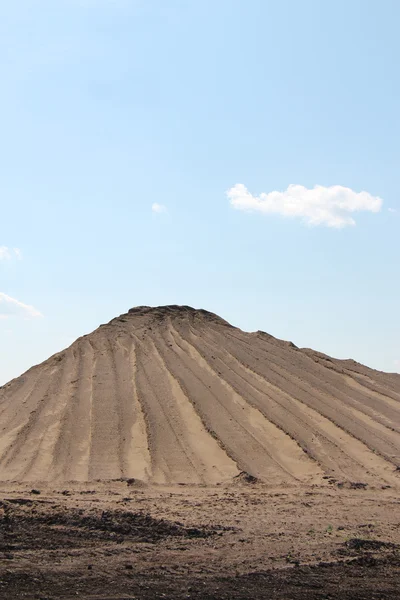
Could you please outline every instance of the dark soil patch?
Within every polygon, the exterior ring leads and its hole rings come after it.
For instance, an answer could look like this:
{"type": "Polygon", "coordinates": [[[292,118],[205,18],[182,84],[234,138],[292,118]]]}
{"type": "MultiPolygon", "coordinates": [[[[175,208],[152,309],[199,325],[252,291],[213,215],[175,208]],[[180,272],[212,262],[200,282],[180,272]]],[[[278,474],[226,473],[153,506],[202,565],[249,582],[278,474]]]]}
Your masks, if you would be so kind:
{"type": "Polygon", "coordinates": [[[367,539],[357,538],[351,538],[345,542],[345,546],[351,550],[362,551],[377,551],[385,549],[392,550],[397,549],[397,545],[392,543],[378,540],[367,539]]]}
{"type": "Polygon", "coordinates": [[[342,546],[337,550],[336,554],[342,557],[358,557],[357,560],[367,563],[374,563],[378,554],[381,558],[390,554],[399,557],[399,546],[393,543],[374,539],[352,538],[342,544],[342,546]]]}
{"type": "Polygon", "coordinates": [[[0,503],[0,552],[10,553],[22,550],[72,548],[91,544],[97,540],[121,543],[126,539],[133,542],[155,543],[167,538],[206,538],[221,532],[217,527],[186,527],[180,523],[154,518],[147,514],[139,512],[135,513],[120,510],[100,511],[93,510],[89,512],[55,505],[43,507],[38,502],[22,499],[17,499],[0,503]]]}
{"type": "Polygon", "coordinates": [[[106,579],[92,569],[77,573],[57,572],[38,573],[34,575],[26,573],[7,572],[0,580],[0,596],[12,600],[24,598],[32,598],[52,600],[60,599],[67,600],[78,597],[84,600],[150,600],[162,598],[166,600],[317,600],[393,600],[399,598],[400,586],[400,561],[392,557],[378,560],[372,564],[357,560],[350,563],[330,563],[314,566],[303,566],[272,571],[258,572],[236,577],[193,577],[189,572],[183,576],[166,576],[159,574],[146,575],[135,573],[135,569],[125,569],[124,573],[116,572],[114,577],[106,579]]]}

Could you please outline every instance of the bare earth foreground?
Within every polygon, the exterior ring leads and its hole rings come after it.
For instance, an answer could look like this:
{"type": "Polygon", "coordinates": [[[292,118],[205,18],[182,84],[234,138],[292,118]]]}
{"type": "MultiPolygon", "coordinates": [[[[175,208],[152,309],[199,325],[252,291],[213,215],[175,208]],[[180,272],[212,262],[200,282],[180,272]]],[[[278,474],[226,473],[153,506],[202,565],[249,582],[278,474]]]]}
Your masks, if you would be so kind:
{"type": "Polygon", "coordinates": [[[294,488],[286,487],[272,488],[263,484],[240,483],[226,486],[208,486],[138,487],[122,482],[73,486],[62,489],[42,489],[39,495],[22,486],[3,486],[1,490],[0,597],[6,599],[22,598],[53,599],[59,598],[112,599],[192,598],[217,599],[269,599],[375,599],[400,598],[400,515],[398,495],[391,490],[339,489],[335,486],[294,488]]]}
{"type": "Polygon", "coordinates": [[[55,598],[116,599],[184,598],[375,599],[400,598],[400,375],[377,372],[350,360],[340,360],[276,339],[263,332],[245,333],[211,313],[184,307],[171,306],[155,308],[139,307],[79,339],[71,346],[0,389],[0,598],[55,598]]]}

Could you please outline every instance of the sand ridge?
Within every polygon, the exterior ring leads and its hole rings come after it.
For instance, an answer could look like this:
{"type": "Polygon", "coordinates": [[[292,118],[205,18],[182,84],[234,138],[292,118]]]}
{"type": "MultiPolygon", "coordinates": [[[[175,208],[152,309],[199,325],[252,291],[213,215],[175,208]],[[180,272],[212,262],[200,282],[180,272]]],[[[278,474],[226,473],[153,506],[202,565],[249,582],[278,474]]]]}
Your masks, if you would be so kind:
{"type": "Polygon", "coordinates": [[[234,481],[243,471],[270,485],[324,483],[327,479],[397,487],[400,482],[400,375],[381,373],[352,361],[336,360],[308,349],[303,350],[262,332],[246,333],[234,327],[213,313],[184,306],[138,307],[104,325],[0,389],[0,481],[88,481],[133,478],[154,484],[212,484],[234,481]]]}

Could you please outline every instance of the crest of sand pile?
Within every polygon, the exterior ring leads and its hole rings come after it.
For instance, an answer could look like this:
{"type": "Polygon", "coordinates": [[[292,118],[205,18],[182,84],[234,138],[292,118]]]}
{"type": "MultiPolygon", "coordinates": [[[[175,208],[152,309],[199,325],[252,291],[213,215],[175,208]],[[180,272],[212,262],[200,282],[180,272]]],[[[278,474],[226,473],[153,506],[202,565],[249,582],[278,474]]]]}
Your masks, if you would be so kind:
{"type": "Polygon", "coordinates": [[[183,306],[138,307],[104,325],[0,389],[0,481],[87,481],[126,478],[133,478],[152,483],[196,483],[211,484],[230,481],[244,472],[271,484],[319,483],[326,476],[342,481],[398,485],[400,460],[400,375],[380,373],[351,361],[335,360],[311,350],[302,350],[262,332],[245,333],[212,313],[183,306]]]}

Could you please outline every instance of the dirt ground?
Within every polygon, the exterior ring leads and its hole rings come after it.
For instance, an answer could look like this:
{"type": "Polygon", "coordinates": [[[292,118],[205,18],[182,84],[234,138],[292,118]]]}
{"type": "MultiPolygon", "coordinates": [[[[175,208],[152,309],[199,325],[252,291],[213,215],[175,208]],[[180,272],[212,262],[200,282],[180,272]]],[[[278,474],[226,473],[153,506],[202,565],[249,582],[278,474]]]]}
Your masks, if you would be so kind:
{"type": "Polygon", "coordinates": [[[58,489],[26,485],[0,486],[0,598],[6,600],[25,598],[48,600],[77,598],[109,600],[205,598],[210,599],[367,599],[400,598],[400,502],[398,491],[385,486],[379,489],[356,484],[339,487],[337,482],[327,480],[324,486],[271,487],[244,479],[232,485],[145,486],[129,481],[81,484],[58,489]]]}

